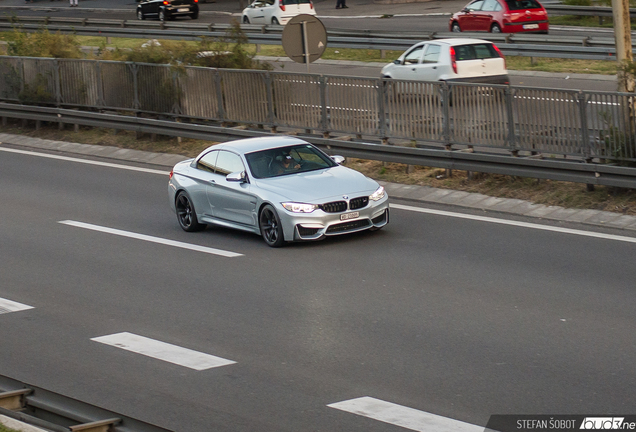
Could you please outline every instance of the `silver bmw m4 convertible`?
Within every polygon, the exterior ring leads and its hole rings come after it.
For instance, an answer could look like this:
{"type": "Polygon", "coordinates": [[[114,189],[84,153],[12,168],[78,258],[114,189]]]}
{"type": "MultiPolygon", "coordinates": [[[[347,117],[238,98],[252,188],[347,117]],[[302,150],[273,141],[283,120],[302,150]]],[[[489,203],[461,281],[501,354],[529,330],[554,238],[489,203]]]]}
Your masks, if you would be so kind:
{"type": "Polygon", "coordinates": [[[238,140],[208,147],[195,158],[178,163],[169,174],[169,203],[176,214],[179,225],[186,231],[198,231],[210,224],[233,228],[260,234],[269,246],[278,247],[289,241],[318,240],[331,236],[366,230],[378,230],[389,223],[389,208],[388,197],[383,187],[373,180],[356,171],[340,165],[345,159],[340,156],[329,156],[308,142],[294,137],[265,137],[238,140]]]}

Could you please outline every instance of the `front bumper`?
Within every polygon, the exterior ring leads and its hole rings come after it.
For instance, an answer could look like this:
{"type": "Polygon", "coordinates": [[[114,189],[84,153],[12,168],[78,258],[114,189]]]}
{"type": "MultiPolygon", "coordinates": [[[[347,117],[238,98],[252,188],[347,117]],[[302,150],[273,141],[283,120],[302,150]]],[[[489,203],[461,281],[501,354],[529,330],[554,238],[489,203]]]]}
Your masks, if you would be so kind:
{"type": "Polygon", "coordinates": [[[378,229],[388,224],[389,220],[389,208],[388,195],[376,202],[371,201],[365,208],[335,213],[327,213],[319,209],[309,213],[293,213],[283,209],[278,212],[283,228],[286,241],[312,240],[319,240],[329,236],[345,234],[371,229],[378,229]],[[350,214],[355,212],[360,213],[356,218],[342,220],[342,216],[350,214]]]}

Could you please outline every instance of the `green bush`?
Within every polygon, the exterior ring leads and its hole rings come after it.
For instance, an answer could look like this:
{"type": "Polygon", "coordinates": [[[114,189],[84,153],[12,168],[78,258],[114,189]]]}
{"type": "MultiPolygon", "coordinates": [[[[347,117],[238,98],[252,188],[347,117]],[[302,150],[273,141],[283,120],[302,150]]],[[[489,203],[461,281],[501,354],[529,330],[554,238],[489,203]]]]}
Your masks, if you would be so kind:
{"type": "Polygon", "coordinates": [[[76,37],[72,35],[63,35],[59,33],[50,33],[46,30],[34,33],[27,33],[15,29],[9,38],[8,55],[16,56],[58,58],[68,58],[75,59],[84,57],[76,37]]]}

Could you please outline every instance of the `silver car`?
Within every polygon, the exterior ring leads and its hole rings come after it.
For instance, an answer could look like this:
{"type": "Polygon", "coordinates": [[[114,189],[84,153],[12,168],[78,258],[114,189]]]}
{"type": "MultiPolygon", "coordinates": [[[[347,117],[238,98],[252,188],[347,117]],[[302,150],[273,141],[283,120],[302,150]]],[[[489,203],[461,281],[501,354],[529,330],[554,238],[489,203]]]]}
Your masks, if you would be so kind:
{"type": "Polygon", "coordinates": [[[264,137],[239,140],[209,147],[195,158],[178,163],[170,173],[169,188],[169,202],[182,229],[186,231],[198,231],[210,224],[233,228],[260,234],[269,246],[278,247],[289,241],[318,240],[331,236],[366,230],[377,230],[389,223],[389,210],[388,197],[382,186],[358,172],[340,165],[345,159],[340,156],[329,156],[308,142],[294,137],[264,137]]]}

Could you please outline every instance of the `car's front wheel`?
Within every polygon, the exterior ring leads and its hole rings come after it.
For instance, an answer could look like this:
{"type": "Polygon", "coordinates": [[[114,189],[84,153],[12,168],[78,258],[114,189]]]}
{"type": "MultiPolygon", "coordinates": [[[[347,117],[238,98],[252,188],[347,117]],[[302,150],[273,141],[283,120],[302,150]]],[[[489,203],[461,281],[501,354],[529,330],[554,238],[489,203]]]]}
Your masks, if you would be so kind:
{"type": "Polygon", "coordinates": [[[272,247],[279,247],[283,245],[284,241],[283,229],[278,215],[275,209],[270,204],[263,207],[260,213],[259,220],[259,226],[262,237],[267,244],[272,247]]]}
{"type": "Polygon", "coordinates": [[[458,23],[454,21],[451,27],[451,31],[454,32],[461,32],[461,29],[458,23]]]}
{"type": "Polygon", "coordinates": [[[141,9],[138,9],[137,12],[137,19],[140,20],[145,20],[145,17],[141,9]]]}
{"type": "Polygon", "coordinates": [[[500,26],[496,23],[492,24],[490,31],[492,33],[501,33],[502,31],[500,26]]]}
{"type": "Polygon", "coordinates": [[[175,203],[177,217],[179,224],[184,231],[189,232],[202,231],[207,225],[199,223],[196,214],[192,201],[186,192],[182,191],[177,195],[175,203]]]}

